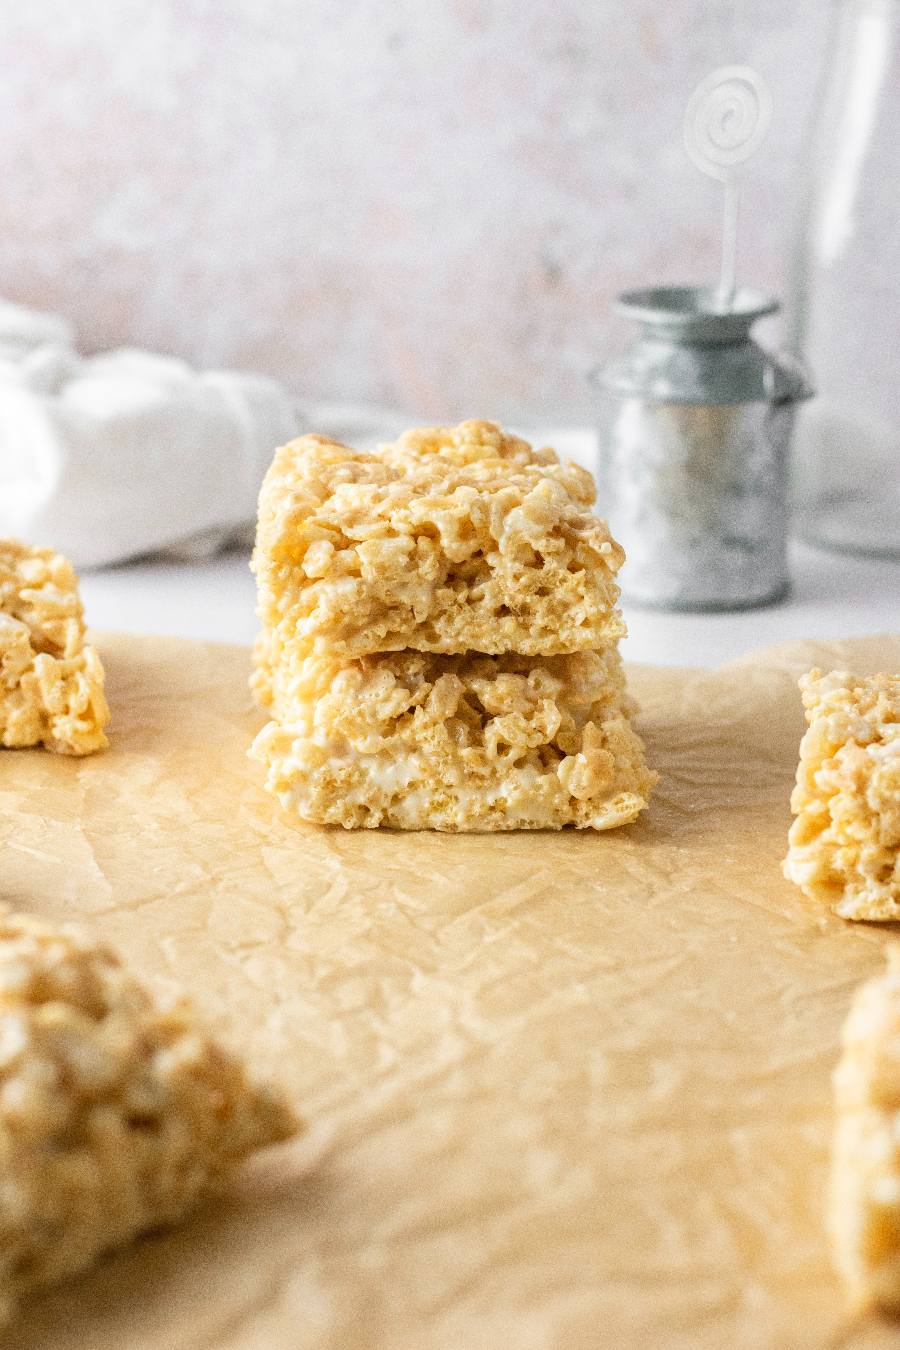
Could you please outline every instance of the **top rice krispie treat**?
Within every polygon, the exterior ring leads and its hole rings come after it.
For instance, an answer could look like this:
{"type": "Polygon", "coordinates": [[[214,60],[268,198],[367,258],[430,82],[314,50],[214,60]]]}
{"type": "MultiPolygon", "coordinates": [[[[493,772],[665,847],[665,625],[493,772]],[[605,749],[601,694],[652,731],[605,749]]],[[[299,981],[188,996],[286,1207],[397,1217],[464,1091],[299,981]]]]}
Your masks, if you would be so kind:
{"type": "Polygon", "coordinates": [[[799,681],[810,727],[801,743],[797,783],[791,798],[791,808],[798,816],[789,833],[790,848],[784,865],[785,876],[799,885],[808,896],[830,903],[845,919],[892,920],[900,918],[900,678],[882,674],[864,679],[842,671],[824,675],[815,669],[799,681]]]}
{"type": "Polygon", "coordinates": [[[474,650],[486,653],[561,654],[596,648],[614,641],[626,631],[615,605],[619,592],[614,578],[625,557],[605,523],[589,511],[596,495],[590,474],[571,463],[563,467],[552,449],[536,449],[492,423],[469,421],[457,427],[413,430],[371,455],[310,434],[278,450],[261,491],[254,567],[259,581],[259,615],[273,638],[268,655],[349,657],[407,649],[450,654],[474,650]]]}
{"type": "Polygon", "coordinates": [[[0,539],[0,746],[22,748],[40,743],[62,754],[85,755],[108,745],[102,729],[110,717],[103,691],[104,675],[97,649],[84,643],[85,628],[75,573],[67,559],[48,548],[34,548],[14,538],[0,539]]]}

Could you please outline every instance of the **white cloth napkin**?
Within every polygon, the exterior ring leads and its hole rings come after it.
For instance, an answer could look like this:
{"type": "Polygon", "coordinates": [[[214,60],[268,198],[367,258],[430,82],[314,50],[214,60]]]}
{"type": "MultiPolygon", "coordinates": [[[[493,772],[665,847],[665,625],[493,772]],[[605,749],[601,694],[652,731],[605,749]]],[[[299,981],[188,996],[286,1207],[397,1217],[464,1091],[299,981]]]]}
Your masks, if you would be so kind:
{"type": "MultiPolygon", "coordinates": [[[[206,556],[231,543],[250,543],[259,488],[275,448],[305,431],[315,430],[362,449],[395,437],[414,421],[383,410],[298,402],[272,379],[230,372],[197,372],[181,360],[129,349],[84,359],[78,354],[70,325],[63,319],[0,301],[0,537],[13,535],[33,544],[56,547],[82,569],[101,566],[160,551],[189,560],[206,556]]],[[[589,429],[569,428],[548,435],[533,433],[540,444],[552,444],[593,471],[597,440],[589,429]]]]}
{"type": "Polygon", "coordinates": [[[63,320],[0,302],[0,533],[56,547],[82,568],[117,561],[214,530],[220,534],[253,519],[260,481],[275,446],[297,433],[297,413],[285,392],[274,382],[257,376],[226,373],[196,373],[182,361],[129,349],[85,359],[77,354],[70,328],[63,320]]]}

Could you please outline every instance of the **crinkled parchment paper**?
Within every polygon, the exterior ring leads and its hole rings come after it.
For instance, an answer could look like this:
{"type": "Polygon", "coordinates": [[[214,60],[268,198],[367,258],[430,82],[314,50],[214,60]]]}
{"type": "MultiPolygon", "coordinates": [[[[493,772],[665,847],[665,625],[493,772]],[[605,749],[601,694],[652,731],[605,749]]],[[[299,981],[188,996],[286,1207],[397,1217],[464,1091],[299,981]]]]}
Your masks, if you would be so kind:
{"type": "Polygon", "coordinates": [[[17,1350],[581,1350],[592,1348],[900,1346],[900,1329],[848,1320],[828,1260],[822,1213],[837,1036],[855,984],[879,969],[890,928],[848,924],[809,901],[781,876],[802,715],[795,676],[812,666],[900,670],[900,638],[779,645],[713,672],[631,668],[649,760],[663,775],[650,808],[635,825],[610,832],[462,836],[320,829],[289,818],[262,789],[263,769],[244,753],[263,719],[246,692],[249,652],[224,645],[100,635],[113,716],[110,751],[78,762],[35,751],[0,751],[0,893],[7,902],[51,919],[80,919],[158,985],[183,984],[226,1038],[287,1089],[313,1127],[305,1137],[253,1162],[228,1194],[177,1231],[153,1235],[75,1282],[32,1299],[6,1337],[17,1350]]]}

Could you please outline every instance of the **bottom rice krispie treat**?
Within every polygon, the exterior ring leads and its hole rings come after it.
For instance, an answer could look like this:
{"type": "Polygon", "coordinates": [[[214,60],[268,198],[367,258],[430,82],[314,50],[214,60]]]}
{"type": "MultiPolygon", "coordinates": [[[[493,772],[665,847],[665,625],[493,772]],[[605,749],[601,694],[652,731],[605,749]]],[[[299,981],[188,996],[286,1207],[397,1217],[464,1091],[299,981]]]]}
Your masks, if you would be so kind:
{"type": "Polygon", "coordinates": [[[863,678],[842,671],[824,675],[815,669],[799,681],[810,727],[801,743],[797,782],[790,803],[798,818],[791,827],[784,874],[812,898],[830,903],[845,919],[892,920],[900,918],[900,678],[883,674],[863,678]]]}
{"type": "Polygon", "coordinates": [[[0,544],[0,745],[16,749],[41,744],[59,753],[84,756],[108,745],[102,729],[110,717],[103,691],[104,675],[97,649],[84,643],[83,609],[77,591],[77,579],[68,560],[51,549],[33,548],[15,539],[1,539],[0,544]]]}
{"type": "Polygon", "coordinates": [[[658,778],[645,764],[642,744],[628,721],[635,707],[627,698],[620,656],[613,646],[602,651],[552,657],[464,655],[447,656],[405,651],[341,661],[307,657],[292,675],[284,663],[262,662],[255,693],[275,716],[258,736],[250,753],[269,766],[268,786],[286,808],[311,821],[346,826],[461,831],[557,828],[570,824],[604,830],[634,820],[658,778]]]}
{"type": "Polygon", "coordinates": [[[144,1230],[179,1220],[203,1195],[215,1189],[251,1150],[289,1137],[300,1127],[277,1096],[251,1086],[240,1063],[199,1029],[184,1002],[167,1006],[155,1001],[109,950],[67,928],[60,929],[0,908],[0,1317],[9,1314],[19,1296],[85,1268],[103,1251],[124,1244],[144,1230]]]}
{"type": "Polygon", "coordinates": [[[900,1311],[900,946],[888,948],[888,973],[867,982],[858,990],[842,1035],[843,1055],[834,1077],[837,1120],[833,1144],[829,1218],[835,1261],[854,1303],[900,1311]]]}

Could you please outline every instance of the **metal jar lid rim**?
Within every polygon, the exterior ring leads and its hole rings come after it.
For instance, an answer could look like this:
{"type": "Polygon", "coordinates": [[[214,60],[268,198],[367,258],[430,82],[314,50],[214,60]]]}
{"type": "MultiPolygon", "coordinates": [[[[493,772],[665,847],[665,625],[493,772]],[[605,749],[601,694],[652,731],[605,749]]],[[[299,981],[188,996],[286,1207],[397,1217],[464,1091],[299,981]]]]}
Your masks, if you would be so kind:
{"type": "Polygon", "coordinates": [[[738,341],[759,318],[776,313],[781,306],[775,297],[747,288],[739,288],[728,307],[722,306],[720,293],[715,286],[663,286],[624,292],[614,302],[614,311],[653,329],[661,329],[678,340],[738,341]]]}

